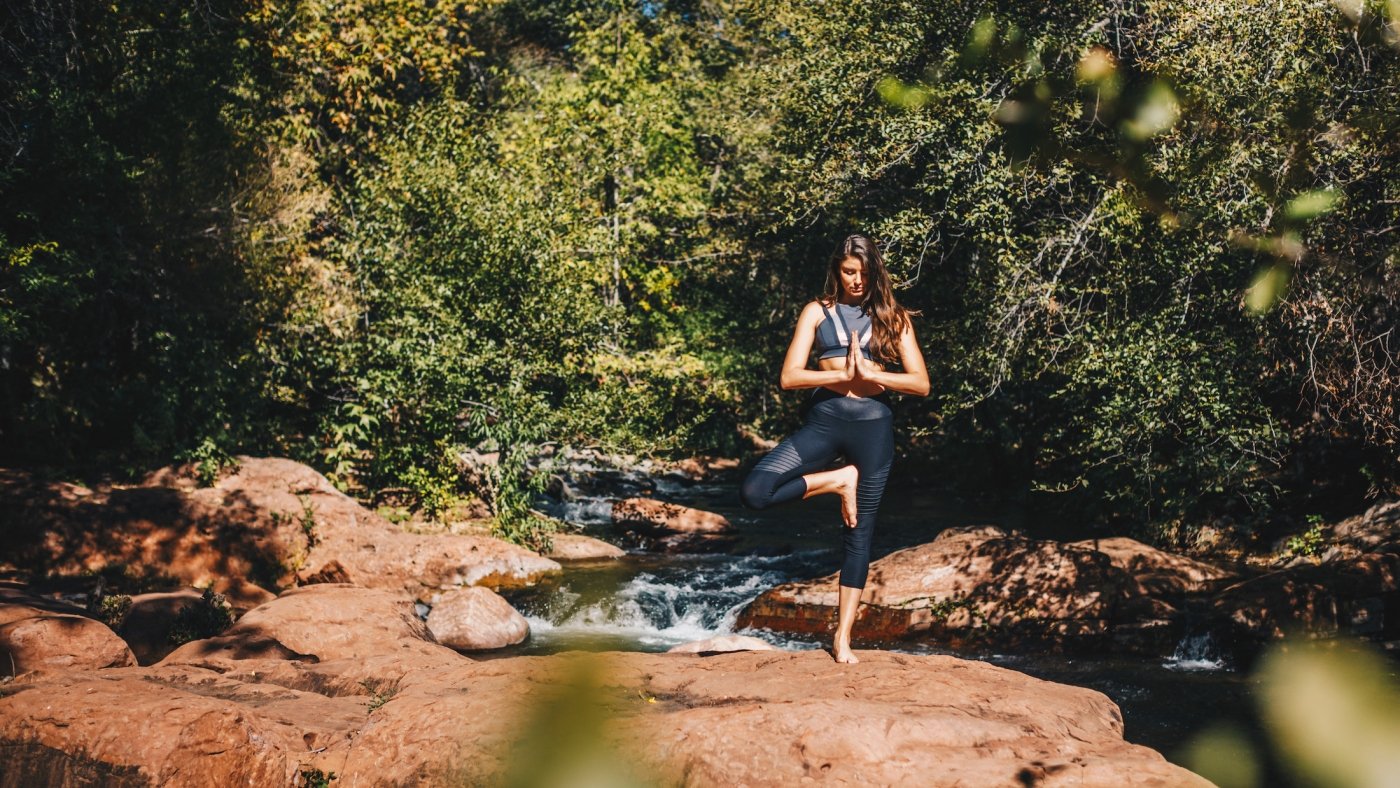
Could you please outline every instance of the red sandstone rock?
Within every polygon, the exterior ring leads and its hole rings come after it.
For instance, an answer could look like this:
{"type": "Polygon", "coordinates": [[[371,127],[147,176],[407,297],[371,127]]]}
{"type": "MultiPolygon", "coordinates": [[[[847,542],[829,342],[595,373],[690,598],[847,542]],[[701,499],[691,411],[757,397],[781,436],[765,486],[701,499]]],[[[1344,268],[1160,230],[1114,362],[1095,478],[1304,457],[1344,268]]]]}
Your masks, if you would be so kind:
{"type": "Polygon", "coordinates": [[[502,597],[489,589],[478,587],[466,587],[445,592],[435,601],[427,619],[426,626],[438,643],[458,650],[479,650],[500,648],[522,642],[529,634],[529,623],[502,597]]]}
{"type": "Polygon", "coordinates": [[[92,490],[64,483],[41,483],[18,471],[0,471],[0,505],[9,506],[12,514],[0,522],[0,557],[32,571],[74,576],[118,565],[147,578],[168,577],[189,586],[213,585],[238,610],[251,609],[271,598],[269,590],[301,582],[340,581],[405,591],[419,597],[464,584],[503,586],[527,584],[561,569],[555,562],[502,540],[481,536],[430,536],[405,533],[336,490],[320,473],[293,460],[240,457],[238,470],[221,478],[213,487],[198,488],[187,465],[152,473],[143,487],[92,490]]]}
{"type": "Polygon", "coordinates": [[[601,540],[578,534],[556,534],[551,537],[551,549],[546,553],[547,557],[560,561],[582,561],[609,560],[621,557],[626,554],[621,548],[601,540]]]}
{"type": "Polygon", "coordinates": [[[31,672],[49,672],[100,669],[136,665],[136,659],[126,643],[101,622],[83,615],[55,612],[46,608],[19,604],[0,604],[0,675],[15,675],[31,672]]]}
{"type": "Polygon", "coordinates": [[[738,469],[739,463],[738,459],[704,456],[698,456],[680,460],[672,464],[672,471],[692,481],[706,481],[721,477],[738,469]]]}
{"type": "Polygon", "coordinates": [[[401,593],[343,585],[321,584],[291,590],[274,600],[247,613],[221,636],[184,644],[164,659],[161,665],[204,664],[211,660],[284,658],[311,661],[360,658],[388,654],[404,656],[418,655],[452,662],[458,655],[435,643],[425,624],[415,614],[412,600],[401,593]]]}
{"type": "Polygon", "coordinates": [[[1160,550],[1130,538],[1115,538],[1087,540],[1069,543],[1068,547],[1099,551],[1107,555],[1115,566],[1123,570],[1133,577],[1141,593],[1148,596],[1177,595],[1206,592],[1220,587],[1224,582],[1237,578],[1236,574],[1210,564],[1160,550]]]}
{"type": "Polygon", "coordinates": [[[665,552],[711,552],[728,548],[736,539],[732,524],[722,515],[693,508],[646,498],[629,498],[613,503],[612,514],[615,527],[632,534],[644,549],[665,552]]]}
{"type": "Polygon", "coordinates": [[[681,644],[668,649],[667,653],[698,653],[744,651],[772,651],[777,649],[767,642],[755,637],[739,635],[725,635],[681,644]]]}
{"type": "Polygon", "coordinates": [[[1393,553],[1369,553],[1352,559],[1332,561],[1318,565],[1305,565],[1279,570],[1235,584],[1219,593],[1212,602],[1213,612],[1226,628],[1226,637],[1260,641],[1279,638],[1292,633],[1322,636],[1347,635],[1400,637],[1400,555],[1393,553]]]}
{"type": "MultiPolygon", "coordinates": [[[[921,634],[957,646],[971,641],[987,645],[1009,646],[1024,642],[1064,643],[1073,639],[1091,643],[1106,634],[1121,602],[1128,598],[1133,581],[1103,553],[1058,543],[1010,536],[994,528],[948,529],[931,543],[897,551],[872,563],[853,637],[864,642],[895,640],[921,634]]],[[[739,614],[738,626],[817,635],[833,629],[837,606],[837,574],[813,580],[783,584],[762,594],[739,614]]]]}
{"type": "Polygon", "coordinates": [[[560,693],[572,675],[568,655],[457,662],[429,669],[419,665],[378,683],[365,676],[404,660],[381,656],[316,664],[268,661],[220,664],[217,671],[183,665],[122,669],[93,674],[66,674],[11,686],[0,697],[0,746],[7,754],[6,779],[18,784],[290,785],[311,769],[336,773],[338,783],[362,786],[496,784],[509,772],[545,765],[571,774],[570,752],[552,737],[535,733],[536,750],[512,751],[529,718],[557,721],[571,711],[570,696],[594,709],[579,729],[557,728],[582,742],[583,757],[614,751],[602,761],[658,784],[788,786],[814,780],[866,785],[1207,786],[1206,782],[1146,748],[1125,743],[1118,707],[1098,692],[1042,681],[987,664],[946,657],[860,652],[860,665],[838,666],[823,651],[725,653],[702,659],[639,653],[599,655],[598,686],[560,693]]]}
{"type": "Polygon", "coordinates": [[[1358,553],[1371,552],[1384,546],[1400,544],[1400,501],[1390,501],[1373,506],[1362,514],[1345,520],[1334,525],[1332,529],[1333,539],[1358,553]]]}

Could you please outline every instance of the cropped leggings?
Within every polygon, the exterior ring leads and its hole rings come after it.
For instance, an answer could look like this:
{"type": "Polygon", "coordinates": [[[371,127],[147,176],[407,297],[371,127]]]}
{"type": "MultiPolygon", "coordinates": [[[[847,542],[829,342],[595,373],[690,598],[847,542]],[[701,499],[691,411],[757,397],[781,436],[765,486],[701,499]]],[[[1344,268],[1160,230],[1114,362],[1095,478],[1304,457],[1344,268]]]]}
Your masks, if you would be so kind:
{"type": "Polygon", "coordinates": [[[845,559],[838,578],[841,586],[864,588],[870,559],[870,550],[877,510],[881,500],[893,458],[893,420],[887,397],[868,398],[843,396],[826,389],[819,389],[807,414],[805,425],[759,461],[742,483],[741,498],[744,505],[753,509],[762,509],[803,497],[808,490],[803,475],[826,469],[838,455],[843,455],[856,466],[859,476],[857,495],[858,519],[855,528],[844,528],[845,559]]]}

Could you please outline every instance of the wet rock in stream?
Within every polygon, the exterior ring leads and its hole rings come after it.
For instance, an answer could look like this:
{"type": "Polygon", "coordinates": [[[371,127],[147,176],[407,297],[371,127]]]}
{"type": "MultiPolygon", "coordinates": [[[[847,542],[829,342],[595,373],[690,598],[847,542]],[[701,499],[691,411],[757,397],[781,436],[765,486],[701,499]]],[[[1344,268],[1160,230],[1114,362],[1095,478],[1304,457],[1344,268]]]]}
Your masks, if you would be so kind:
{"type": "Polygon", "coordinates": [[[645,498],[630,498],[613,503],[612,514],[614,526],[625,533],[645,550],[669,553],[690,553],[723,552],[733,548],[739,538],[729,520],[721,515],[681,505],[645,498]]]}

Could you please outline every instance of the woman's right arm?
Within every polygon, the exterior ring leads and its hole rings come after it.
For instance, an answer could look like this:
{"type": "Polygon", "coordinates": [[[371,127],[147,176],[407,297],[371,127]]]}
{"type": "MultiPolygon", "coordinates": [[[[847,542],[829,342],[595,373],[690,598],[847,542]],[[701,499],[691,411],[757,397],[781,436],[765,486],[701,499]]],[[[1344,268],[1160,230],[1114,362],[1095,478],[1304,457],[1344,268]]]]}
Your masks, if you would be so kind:
{"type": "Polygon", "coordinates": [[[848,381],[852,379],[851,367],[837,370],[812,370],[807,368],[817,327],[825,317],[818,301],[812,301],[805,307],[799,317],[795,331],[786,353],[781,374],[780,385],[783,390],[814,388],[848,381]]]}

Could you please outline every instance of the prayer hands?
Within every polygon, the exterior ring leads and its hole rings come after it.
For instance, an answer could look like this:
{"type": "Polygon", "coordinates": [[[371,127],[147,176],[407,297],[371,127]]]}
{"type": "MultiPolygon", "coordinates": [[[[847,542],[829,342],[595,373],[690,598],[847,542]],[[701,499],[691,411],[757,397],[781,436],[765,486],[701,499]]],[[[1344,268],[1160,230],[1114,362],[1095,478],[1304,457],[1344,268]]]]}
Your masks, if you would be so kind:
{"type": "Polygon", "coordinates": [[[847,381],[859,379],[860,362],[864,359],[859,348],[859,341],[855,332],[851,332],[844,368],[845,378],[847,381]]]}
{"type": "Polygon", "coordinates": [[[865,380],[870,379],[882,369],[871,361],[865,358],[860,348],[860,342],[856,332],[852,331],[850,335],[846,360],[845,371],[846,380],[865,380]]]}

